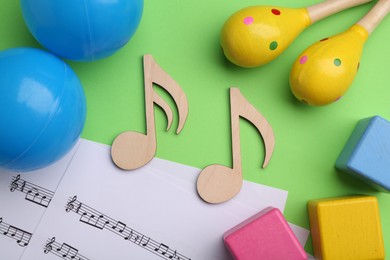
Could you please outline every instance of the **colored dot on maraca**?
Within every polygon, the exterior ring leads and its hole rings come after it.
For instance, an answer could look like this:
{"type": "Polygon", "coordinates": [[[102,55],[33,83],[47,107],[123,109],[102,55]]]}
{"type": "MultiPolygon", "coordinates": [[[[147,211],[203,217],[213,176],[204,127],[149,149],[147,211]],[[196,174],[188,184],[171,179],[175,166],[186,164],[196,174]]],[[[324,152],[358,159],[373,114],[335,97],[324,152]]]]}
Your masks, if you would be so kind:
{"type": "Polygon", "coordinates": [[[21,0],[22,13],[25,21],[30,31],[38,42],[57,56],[76,61],[92,61],[107,57],[113,54],[126,44],[134,34],[140,22],[143,9],[143,0],[117,0],[113,1],[91,0],[87,1],[73,0],[21,0]]]}
{"type": "Polygon", "coordinates": [[[41,50],[29,48],[17,48],[0,52],[0,167],[20,171],[27,171],[45,167],[58,160],[68,152],[76,143],[82,131],[86,116],[86,105],[85,96],[80,82],[77,76],[69,66],[57,57],[41,50]]]}
{"type": "Polygon", "coordinates": [[[296,98],[307,104],[319,106],[329,104],[338,100],[343,96],[353,81],[357,72],[361,55],[365,41],[368,36],[367,31],[359,25],[355,25],[344,33],[322,40],[311,46],[302,53],[294,63],[290,76],[290,83],[291,89],[296,98]]]}
{"type": "Polygon", "coordinates": [[[305,9],[274,8],[267,6],[257,6],[243,9],[232,15],[226,22],[223,27],[221,35],[221,43],[225,56],[232,62],[237,65],[244,67],[253,67],[262,65],[268,63],[283,52],[295,37],[306,27],[310,24],[310,20],[305,9]],[[288,30],[283,30],[284,20],[289,21],[288,30]]]}
{"type": "Polygon", "coordinates": [[[345,9],[371,1],[369,0],[363,0],[359,1],[353,0],[345,0],[341,1],[327,1],[304,8],[290,8],[266,6],[253,6],[242,9],[230,16],[223,26],[220,38],[221,45],[226,58],[236,65],[243,67],[257,67],[269,63],[280,55],[295,39],[305,28],[319,20],[345,9]]]}

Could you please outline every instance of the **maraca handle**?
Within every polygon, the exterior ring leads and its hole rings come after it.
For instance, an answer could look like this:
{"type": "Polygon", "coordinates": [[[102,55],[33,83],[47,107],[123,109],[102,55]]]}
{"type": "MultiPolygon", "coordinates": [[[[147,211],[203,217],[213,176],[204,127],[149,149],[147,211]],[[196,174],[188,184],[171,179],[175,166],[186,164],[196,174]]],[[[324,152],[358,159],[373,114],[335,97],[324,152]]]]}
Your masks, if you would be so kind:
{"type": "Polygon", "coordinates": [[[368,32],[370,34],[384,18],[389,12],[390,10],[390,0],[378,0],[377,4],[356,24],[358,24],[365,28],[368,32]]]}
{"type": "Polygon", "coordinates": [[[330,0],[311,6],[307,7],[307,8],[311,22],[312,23],[314,23],[326,17],[346,9],[366,3],[373,1],[371,0],[330,0]]]}

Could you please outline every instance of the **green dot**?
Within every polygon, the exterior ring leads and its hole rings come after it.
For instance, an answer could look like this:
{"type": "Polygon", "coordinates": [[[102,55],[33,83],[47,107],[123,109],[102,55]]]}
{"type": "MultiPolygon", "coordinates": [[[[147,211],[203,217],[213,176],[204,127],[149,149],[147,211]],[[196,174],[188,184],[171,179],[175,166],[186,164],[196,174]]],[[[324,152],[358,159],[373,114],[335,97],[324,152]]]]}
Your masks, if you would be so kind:
{"type": "Polygon", "coordinates": [[[334,60],[334,64],[337,66],[340,66],[341,64],[341,60],[337,58],[334,60]]]}
{"type": "Polygon", "coordinates": [[[278,45],[279,44],[275,41],[273,41],[272,43],[271,41],[270,47],[269,45],[270,50],[274,50],[277,49],[278,45]]]}

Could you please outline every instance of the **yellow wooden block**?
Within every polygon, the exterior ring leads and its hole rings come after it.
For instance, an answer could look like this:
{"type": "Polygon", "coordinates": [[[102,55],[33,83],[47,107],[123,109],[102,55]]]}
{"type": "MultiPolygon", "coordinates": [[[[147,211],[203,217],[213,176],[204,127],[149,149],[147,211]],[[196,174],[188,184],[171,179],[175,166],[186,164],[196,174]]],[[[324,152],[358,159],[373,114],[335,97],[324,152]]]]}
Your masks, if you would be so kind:
{"type": "Polygon", "coordinates": [[[349,197],[335,198],[309,201],[308,208],[315,256],[319,259],[330,260],[342,260],[385,259],[384,245],[382,235],[378,204],[376,197],[366,196],[353,196],[349,197]]]}

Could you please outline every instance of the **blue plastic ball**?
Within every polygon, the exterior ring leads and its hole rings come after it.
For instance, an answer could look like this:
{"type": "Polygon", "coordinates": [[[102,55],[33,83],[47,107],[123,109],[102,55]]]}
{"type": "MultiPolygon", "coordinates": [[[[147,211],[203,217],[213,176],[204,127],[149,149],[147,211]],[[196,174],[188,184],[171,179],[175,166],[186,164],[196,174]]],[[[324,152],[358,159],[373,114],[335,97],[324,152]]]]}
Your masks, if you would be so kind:
{"type": "Polygon", "coordinates": [[[58,56],[75,61],[94,61],[109,56],[113,54],[127,43],[135,32],[140,22],[143,9],[143,0],[32,0],[21,0],[22,13],[25,21],[29,29],[38,42],[50,51],[58,56]]]}
{"type": "Polygon", "coordinates": [[[0,52],[0,167],[6,168],[18,171],[28,171],[44,167],[58,160],[68,152],[76,143],[82,131],[86,116],[86,102],[84,92],[78,77],[67,64],[55,56],[44,51],[31,48],[17,48],[0,52]]]}

